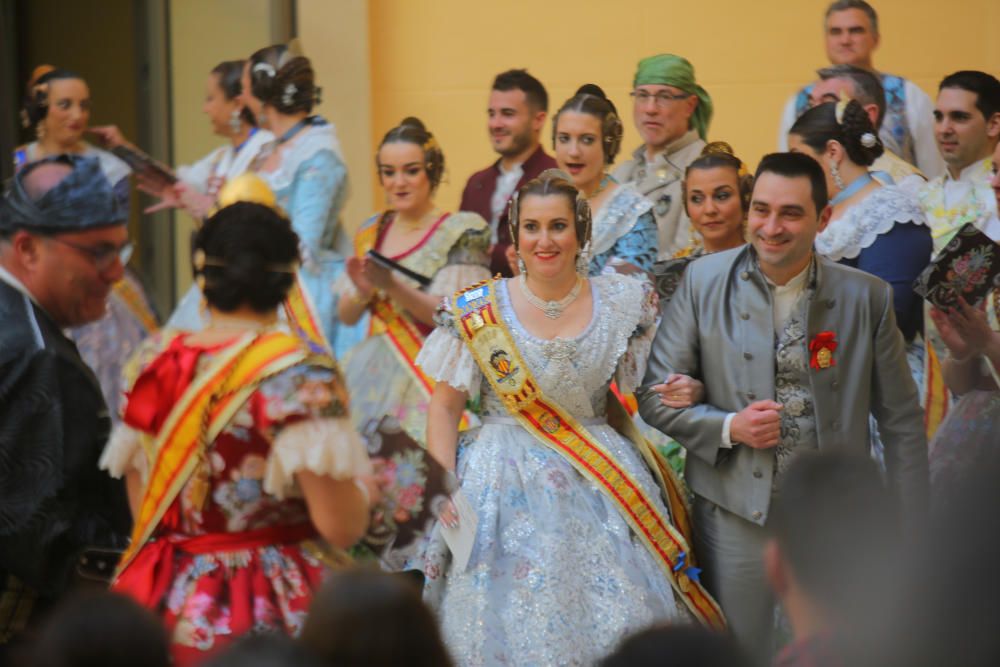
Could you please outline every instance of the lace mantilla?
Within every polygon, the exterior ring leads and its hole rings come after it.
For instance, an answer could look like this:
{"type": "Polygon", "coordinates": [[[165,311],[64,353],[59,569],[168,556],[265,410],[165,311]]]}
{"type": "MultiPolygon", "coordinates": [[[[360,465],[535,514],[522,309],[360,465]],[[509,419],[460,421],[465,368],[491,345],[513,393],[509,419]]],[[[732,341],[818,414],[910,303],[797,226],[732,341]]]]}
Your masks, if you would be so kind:
{"type": "Polygon", "coordinates": [[[651,202],[641,195],[633,183],[627,183],[619,186],[601,208],[594,216],[591,245],[591,256],[596,256],[610,249],[616,241],[630,231],[635,225],[639,217],[653,208],[651,202]]]}
{"type": "Polygon", "coordinates": [[[856,258],[864,249],[872,245],[880,234],[888,233],[896,223],[926,224],[926,218],[917,201],[911,196],[895,186],[883,186],[870,194],[867,198],[847,209],[841,217],[831,223],[816,239],[816,248],[819,253],[834,261],[856,258]]]}

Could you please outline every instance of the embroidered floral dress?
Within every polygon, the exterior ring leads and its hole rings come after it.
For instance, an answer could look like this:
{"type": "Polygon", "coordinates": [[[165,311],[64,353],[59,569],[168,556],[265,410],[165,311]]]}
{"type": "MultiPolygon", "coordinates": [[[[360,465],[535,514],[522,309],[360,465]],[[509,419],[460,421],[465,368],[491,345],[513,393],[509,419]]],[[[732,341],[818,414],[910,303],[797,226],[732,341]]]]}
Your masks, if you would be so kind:
{"type": "MultiPolygon", "coordinates": [[[[483,426],[467,436],[469,444],[459,451],[457,470],[462,492],[477,513],[478,525],[470,562],[462,572],[451,567],[450,553],[438,530],[432,534],[424,561],[426,597],[439,614],[446,643],[461,665],[590,665],[610,651],[622,637],[656,622],[681,618],[670,583],[650,554],[631,532],[616,506],[560,454],[541,443],[511,417],[480,372],[467,346],[448,320],[429,337],[417,361],[429,375],[482,399],[483,426]]],[[[544,394],[580,421],[598,440],[600,445],[659,503],[659,489],[636,448],[606,422],[607,391],[613,378],[627,392],[641,381],[656,315],[647,285],[628,277],[603,274],[590,280],[594,309],[590,324],[576,338],[537,339],[525,330],[511,307],[507,281],[497,284],[500,314],[544,394]]],[[[670,516],[661,502],[659,511],[670,516]]]]}
{"type": "MultiPolygon", "coordinates": [[[[362,431],[374,420],[390,415],[396,418],[410,437],[422,444],[426,439],[426,417],[429,395],[415,376],[411,360],[406,361],[380,320],[373,317],[369,325],[368,337],[349,353],[344,362],[345,377],[351,396],[351,415],[357,428],[362,431]]],[[[425,292],[444,297],[467,285],[489,277],[488,264],[489,229],[487,223],[477,214],[469,212],[445,214],[434,224],[425,237],[409,250],[390,258],[406,267],[432,280],[425,292]]],[[[357,291],[345,273],[333,288],[340,298],[357,298],[357,291]]],[[[359,234],[371,231],[370,227],[379,225],[382,215],[375,215],[363,224],[359,234]]],[[[374,247],[377,251],[392,219],[391,215],[377,235],[374,247]]],[[[409,320],[422,338],[429,334],[432,328],[409,320]]],[[[409,280],[397,274],[396,279],[409,280]]]]}
{"type": "Polygon", "coordinates": [[[640,194],[633,183],[618,186],[601,208],[594,213],[591,245],[589,275],[597,275],[618,263],[631,264],[647,272],[651,272],[659,250],[656,222],[652,212],[652,203],[640,194]]]}
{"type": "MultiPolygon", "coordinates": [[[[301,629],[314,591],[319,586],[327,565],[343,561],[318,539],[294,475],[306,470],[344,480],[371,469],[364,446],[347,419],[345,390],[336,370],[300,364],[263,380],[218,436],[206,448],[197,467],[157,527],[153,539],[144,544],[128,568],[143,566],[144,550],[151,553],[169,541],[211,537],[227,545],[188,552],[178,546],[148,587],[125,586],[123,591],[138,598],[161,617],[169,633],[176,665],[193,665],[245,633],[280,632],[295,636],[301,629]]],[[[135,468],[146,481],[154,457],[152,433],[158,431],[174,401],[228,344],[211,347],[190,346],[181,333],[147,367],[155,370],[157,389],[145,410],[131,404],[125,408],[125,421],[133,424],[132,414],[148,414],[149,434],[126,424],[118,426],[100,462],[115,477],[135,468]]],[[[156,336],[141,352],[137,363],[142,366],[167,339],[156,336]]]]}

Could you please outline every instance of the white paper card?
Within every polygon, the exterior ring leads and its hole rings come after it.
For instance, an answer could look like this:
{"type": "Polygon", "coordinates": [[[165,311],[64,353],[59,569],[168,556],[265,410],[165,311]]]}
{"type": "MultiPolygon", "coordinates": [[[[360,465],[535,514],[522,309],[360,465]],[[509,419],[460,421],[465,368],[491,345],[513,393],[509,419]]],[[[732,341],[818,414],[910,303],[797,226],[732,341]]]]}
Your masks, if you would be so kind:
{"type": "Polygon", "coordinates": [[[458,572],[464,571],[469,561],[477,530],[478,518],[474,510],[460,490],[452,495],[451,499],[458,515],[458,524],[457,528],[451,528],[441,522],[440,527],[443,536],[453,555],[453,568],[458,572]]]}
{"type": "Polygon", "coordinates": [[[1000,243],[1000,217],[994,216],[982,225],[982,232],[993,241],[1000,243]]]}

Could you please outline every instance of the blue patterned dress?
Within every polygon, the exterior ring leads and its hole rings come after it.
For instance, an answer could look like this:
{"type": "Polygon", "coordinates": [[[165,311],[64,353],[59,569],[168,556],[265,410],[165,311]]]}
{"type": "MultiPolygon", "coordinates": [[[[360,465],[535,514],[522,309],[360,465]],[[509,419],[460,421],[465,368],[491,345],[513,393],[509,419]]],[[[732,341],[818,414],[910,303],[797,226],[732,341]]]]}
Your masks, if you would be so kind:
{"type": "Polygon", "coordinates": [[[617,187],[600,209],[594,212],[591,245],[591,257],[589,272],[591,276],[613,269],[613,265],[626,263],[651,273],[659,249],[656,222],[652,212],[652,204],[640,194],[633,184],[629,183],[617,187]]]}

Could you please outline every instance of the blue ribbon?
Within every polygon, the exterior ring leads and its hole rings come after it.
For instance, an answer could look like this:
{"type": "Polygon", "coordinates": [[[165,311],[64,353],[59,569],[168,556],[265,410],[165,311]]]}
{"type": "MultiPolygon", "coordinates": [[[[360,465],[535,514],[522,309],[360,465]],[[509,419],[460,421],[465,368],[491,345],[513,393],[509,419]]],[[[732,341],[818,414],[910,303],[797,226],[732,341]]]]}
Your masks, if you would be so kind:
{"type": "Polygon", "coordinates": [[[677,562],[672,569],[675,572],[682,571],[692,582],[700,582],[700,577],[701,569],[687,564],[687,556],[686,552],[680,552],[677,562]]]}
{"type": "Polygon", "coordinates": [[[873,181],[873,177],[870,173],[866,172],[853,181],[844,189],[830,200],[830,205],[835,206],[849,198],[873,181]]]}

